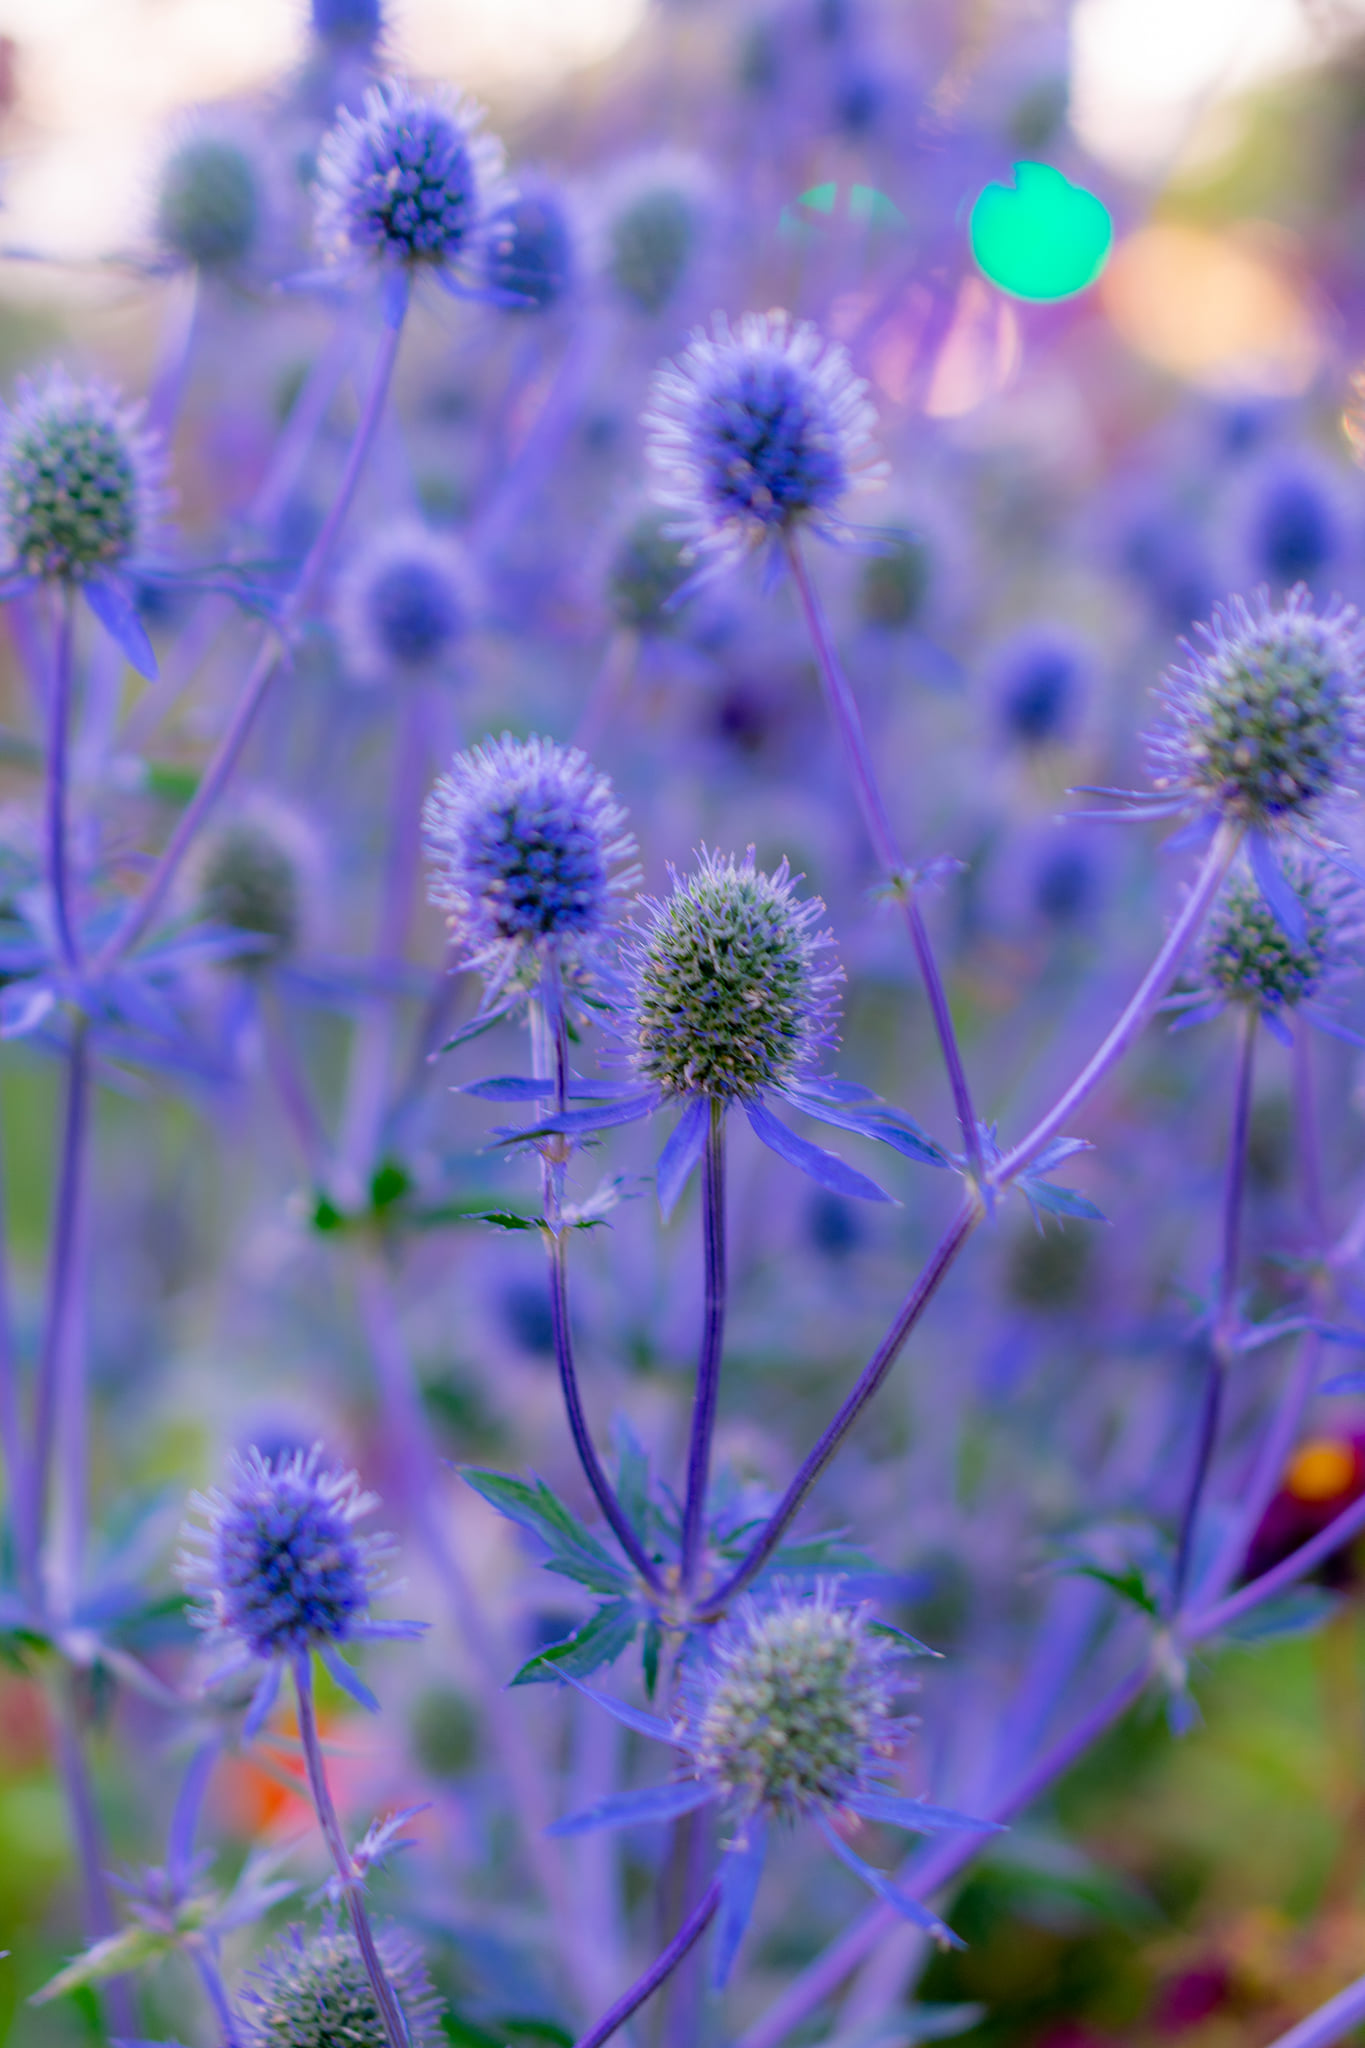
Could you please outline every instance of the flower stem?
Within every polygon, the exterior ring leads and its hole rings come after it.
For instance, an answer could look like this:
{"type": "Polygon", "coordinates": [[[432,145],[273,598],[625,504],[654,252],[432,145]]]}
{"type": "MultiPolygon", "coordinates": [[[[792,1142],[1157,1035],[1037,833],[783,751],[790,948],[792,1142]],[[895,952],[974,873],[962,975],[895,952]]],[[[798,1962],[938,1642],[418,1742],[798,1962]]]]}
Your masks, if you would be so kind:
{"type": "Polygon", "coordinates": [[[720,1881],[714,1879],[673,1938],[649,1967],[586,2034],[575,2043],[575,2048],[600,2048],[670,1976],[702,1937],[717,1912],[720,1901],[720,1881]]]}
{"type": "Polygon", "coordinates": [[[857,800],[876,858],[900,896],[919,970],[926,990],[962,1136],[970,1175],[980,1184],[984,1170],[979,1129],[947,999],[915,892],[913,878],[908,878],[883,799],[855,697],[840,662],[797,535],[790,534],[785,547],[818,666],[827,704],[844,748],[857,800]]]}
{"type": "Polygon", "coordinates": [[[339,1879],[357,1945],[376,2003],[389,2048],[410,2048],[407,2026],[379,1955],[364,1900],[362,1879],[352,1860],[327,1783],[318,1731],[312,1690],[311,1653],[303,1652],[293,1659],[300,1737],[315,1810],[339,1879]]]}
{"type": "Polygon", "coordinates": [[[388,395],[402,326],[384,324],[364,403],[335,498],[306,558],[297,583],[278,623],[268,626],[226,731],[152,872],[140,898],[133,903],[98,958],[97,969],[107,971],[140,940],[156,916],[192,842],[229,781],[283,657],[290,632],[306,612],[350,508],[388,395]]]}
{"type": "Polygon", "coordinates": [[[7,1221],[3,1195],[3,1160],[0,1154],[0,1453],[3,1457],[19,1580],[25,1596],[35,1603],[40,1595],[31,1493],[33,1474],[24,1437],[12,1299],[10,1289],[7,1221]]]}
{"type": "Polygon", "coordinates": [[[47,868],[54,923],[62,959],[68,970],[78,967],[80,956],[71,913],[67,823],[67,805],[74,641],[74,591],[64,582],[56,593],[57,613],[54,655],[48,698],[48,736],[46,778],[46,832],[47,868]]]}
{"type": "Polygon", "coordinates": [[[1269,2048],[1331,2048],[1365,2022],[1365,1977],[1361,1977],[1274,2040],[1269,2048]]]}
{"type": "Polygon", "coordinates": [[[813,1486],[885,1379],[899,1353],[984,1211],[980,1200],[974,1193],[962,1206],[911,1289],[878,1348],[836,1414],[806,1458],[779,1503],[736,1569],[708,1599],[698,1620],[715,1620],[766,1565],[813,1486]]]}
{"type": "Polygon", "coordinates": [[[1182,1513],[1170,1591],[1169,1613],[1178,1612],[1185,1599],[1199,1517],[1217,1438],[1237,1321],[1237,1294],[1257,1022],[1256,1008],[1247,1005],[1240,1021],[1232,1116],[1223,1199],[1222,1238],[1217,1300],[1208,1352],[1205,1383],[1195,1455],[1182,1513]]]}
{"type": "Polygon", "coordinates": [[[194,1950],[194,1963],[207,1997],[213,2009],[221,2034],[220,2048],[241,2048],[241,2037],[236,2016],[229,2000],[216,1957],[203,1945],[194,1950]]]}
{"type": "MultiPolygon", "coordinates": [[[[62,1781],[85,1898],[85,1916],[88,1935],[95,1941],[113,1934],[117,1925],[106,1869],[106,1854],[83,1742],[73,1672],[66,1667],[57,1674],[53,1699],[53,1719],[57,1767],[62,1781]]],[[[134,2035],[138,2032],[130,1984],[115,1978],[103,1986],[114,2033],[134,2035]]]]}
{"type": "Polygon", "coordinates": [[[680,1572],[682,1588],[689,1592],[695,1585],[704,1550],[706,1501],[719,1388],[727,1289],[725,1195],[725,1106],[713,1097],[704,1158],[703,1183],[703,1219],[705,1286],[704,1327],[695,1388],[682,1533],[680,1572]]]}
{"type": "Polygon", "coordinates": [[[1179,1636],[1181,1643],[1193,1643],[1215,1635],[1270,1598],[1291,1587],[1351,1541],[1365,1526],[1365,1494],[1343,1509],[1327,1527],[1278,1564],[1232,1594],[1204,1608],[1197,1608],[1180,1623],[1179,1636]]]}
{"type": "Polygon", "coordinates": [[[1136,992],[1082,1073],[993,1170],[992,1181],[1002,1187],[1025,1170],[1072,1116],[1127,1051],[1165,993],[1202,924],[1242,839],[1244,828],[1231,820],[1219,824],[1187,899],[1136,992]]]}
{"type": "Polygon", "coordinates": [[[31,1489],[29,1546],[35,1559],[41,1555],[47,1519],[57,1427],[67,1386],[67,1360],[78,1309],[75,1284],[78,1238],[87,1167],[90,1079],[87,1024],[79,1018],[73,1027],[67,1059],[66,1095],[60,1164],[51,1233],[42,1347],[40,1352],[31,1489]]]}

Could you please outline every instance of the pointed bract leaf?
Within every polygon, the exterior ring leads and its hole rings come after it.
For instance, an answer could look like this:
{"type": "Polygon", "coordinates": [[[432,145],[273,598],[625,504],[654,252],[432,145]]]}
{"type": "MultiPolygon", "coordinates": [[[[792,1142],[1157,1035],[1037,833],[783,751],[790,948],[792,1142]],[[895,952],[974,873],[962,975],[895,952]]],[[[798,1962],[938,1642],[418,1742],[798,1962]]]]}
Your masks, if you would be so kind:
{"type": "Polygon", "coordinates": [[[928,1135],[905,1112],[874,1102],[864,1108],[850,1108],[826,1102],[810,1095],[802,1084],[794,1084],[781,1091],[785,1099],[815,1120],[862,1135],[889,1146],[903,1155],[940,1168],[948,1166],[947,1157],[928,1135]]]}
{"type": "Polygon", "coordinates": [[[608,1603],[564,1640],[545,1649],[526,1661],[510,1682],[511,1686],[548,1682],[562,1676],[585,1677],[616,1660],[630,1646],[640,1626],[640,1615],[632,1601],[619,1600],[608,1603]]]}
{"type": "Polygon", "coordinates": [[[120,583],[93,576],[81,586],[89,609],[114,641],[134,669],[148,681],[158,680],[159,671],[155,653],[131,597],[120,583]]]}
{"type": "Polygon", "coordinates": [[[1294,945],[1302,946],[1306,938],[1305,908],[1285,875],[1278,856],[1264,833],[1254,831],[1248,834],[1247,845],[1251,867],[1264,899],[1283,931],[1294,945]]]}
{"type": "Polygon", "coordinates": [[[606,1797],[592,1806],[552,1824],[546,1831],[550,1836],[565,1837],[595,1831],[674,1819],[718,1798],[717,1787],[704,1781],[687,1780],[606,1797]]]}
{"type": "Polygon", "coordinates": [[[136,1924],[99,1940],[30,1996],[32,2004],[45,2004],[58,1997],[93,1984],[134,1971],[171,1948],[173,1938],[136,1924]]]}
{"type": "Polygon", "coordinates": [[[55,992],[43,981],[27,980],[14,983],[0,992],[0,1039],[18,1038],[27,1035],[39,1027],[55,1007],[55,992]]]}
{"type": "Polygon", "coordinates": [[[1095,1204],[1087,1197],[1077,1191],[1026,1176],[1020,1179],[1020,1187],[1029,1203],[1056,1215],[1103,1222],[1107,1220],[1095,1204]]]}
{"type": "Polygon", "coordinates": [[[966,1946],[934,1913],[901,1890],[889,1877],[867,1864],[846,1844],[827,1820],[820,1816],[817,1822],[829,1845],[842,1862],[865,1884],[906,1919],[930,1934],[942,1945],[960,1948],[966,1946]]]}
{"type": "Polygon", "coordinates": [[[698,1163],[705,1148],[710,1120],[710,1104],[705,1097],[693,1097],[686,1105],[659,1158],[656,1169],[656,1187],[660,1209],[665,1220],[670,1217],[687,1181],[698,1163]]]}
{"type": "Polygon", "coordinates": [[[318,1649],[321,1660],[336,1684],[360,1705],[368,1711],[376,1713],[380,1711],[380,1703],[372,1692],[332,1646],[320,1643],[318,1649]]]}
{"type": "Polygon", "coordinates": [[[748,1120],[755,1133],[768,1148],[830,1191],[853,1198],[889,1203],[894,1199],[867,1177],[857,1172],[835,1156],[803,1140],[781,1123],[759,1102],[746,1105],[748,1120]]]}
{"type": "Polygon", "coordinates": [[[562,1669],[554,1674],[606,1711],[626,1727],[651,1739],[664,1742],[674,1747],[685,1746],[668,1722],[631,1706],[615,1697],[583,1684],[570,1672],[562,1669]]]}
{"type": "Polygon", "coordinates": [[[882,1793],[861,1793],[849,1796],[847,1804],[862,1817],[918,1833],[931,1833],[947,1831],[1003,1832],[1001,1825],[913,1799],[882,1793]]]}
{"type": "Polygon", "coordinates": [[[726,1984],[738,1949],[749,1922],[762,1873],[766,1850],[766,1828],[760,1815],[756,1814],[748,1821],[744,1840],[729,1847],[722,1857],[720,1867],[720,1898],[712,1962],[712,1984],[718,1990],[726,1984]]]}
{"type": "Polygon", "coordinates": [[[612,1558],[581,1521],[538,1479],[531,1485],[499,1473],[464,1467],[461,1476],[496,1510],[545,1542],[551,1552],[546,1566],[599,1592],[621,1593],[631,1585],[631,1575],[627,1568],[612,1558]]]}

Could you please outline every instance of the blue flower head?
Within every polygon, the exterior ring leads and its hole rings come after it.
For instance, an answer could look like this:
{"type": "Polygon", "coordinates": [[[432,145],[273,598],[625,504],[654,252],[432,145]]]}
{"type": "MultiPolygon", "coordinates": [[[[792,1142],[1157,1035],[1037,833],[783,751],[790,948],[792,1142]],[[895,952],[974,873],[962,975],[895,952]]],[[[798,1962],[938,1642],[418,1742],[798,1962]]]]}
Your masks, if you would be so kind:
{"type": "Polygon", "coordinates": [[[192,1616],[215,1646],[228,1654],[223,1671],[241,1670],[258,1661],[267,1663],[267,1676],[252,1713],[255,1726],[273,1699],[282,1662],[319,1650],[332,1674],[368,1705],[370,1700],[335,1653],[340,1644],[371,1638],[408,1637],[422,1633],[423,1624],[371,1620],[370,1601],[384,1586],[382,1567],[394,1549],[390,1538],[358,1535],[355,1526],[375,1510],[377,1498],[361,1491],[356,1473],[326,1465],[321,1444],[268,1459],[255,1448],[235,1461],[229,1486],[191,1499],[207,1523],[186,1533],[198,1547],[182,1551],[178,1569],[183,1582],[202,1602],[192,1616]]]}
{"type": "Polygon", "coordinates": [[[1268,467],[1251,496],[1246,523],[1246,544],[1254,575],[1276,589],[1312,582],[1330,572],[1344,554],[1346,537],[1340,499],[1325,474],[1303,460],[1280,461],[1268,467]]]}
{"type": "Polygon", "coordinates": [[[875,414],[841,344],[828,343],[810,322],[793,323],[785,312],[744,315],[735,330],[718,314],[711,335],[697,329],[679,362],[664,365],[654,380],[644,421],[649,433],[647,455],[656,473],[655,497],[677,515],[674,530],[697,558],[720,568],[802,524],[829,539],[847,534],[837,510],[848,492],[880,481],[885,469],[870,458],[875,414]]]}
{"type": "Polygon", "coordinates": [[[1251,606],[1238,597],[1215,609],[1211,624],[1198,629],[1203,646],[1186,646],[1187,664],[1168,673],[1162,687],[1167,717],[1149,740],[1156,789],[1173,807],[1202,808],[1239,820],[1259,833],[1304,823],[1330,799],[1349,793],[1348,780],[1360,764],[1365,737],[1365,689],[1362,685],[1365,638],[1355,609],[1336,603],[1320,613],[1301,584],[1277,607],[1261,591],[1251,606]]]}
{"type": "Polygon", "coordinates": [[[320,246],[333,262],[350,268],[375,263],[403,275],[425,270],[449,289],[477,289],[485,242],[511,196],[503,176],[504,153],[499,141],[480,132],[484,112],[472,101],[435,90],[419,93],[391,79],[367,89],[359,115],[343,108],[319,150],[315,228],[320,246]]]}
{"type": "Polygon", "coordinates": [[[475,604],[470,573],[456,545],[418,522],[405,521],[379,535],[351,564],[338,595],[337,624],[349,668],[365,680],[391,680],[433,673],[445,664],[468,630],[475,604]]]}
{"type": "Polygon", "coordinates": [[[1035,749],[1064,739],[1074,724],[1084,679],[1085,661],[1079,646],[1060,632],[1038,629],[1020,635],[998,654],[995,664],[995,691],[999,715],[1006,736],[1022,748],[1035,749]]]}
{"type": "Polygon", "coordinates": [[[523,742],[506,735],[458,756],[428,799],[424,812],[425,843],[433,869],[432,900],[444,906],[463,962],[487,975],[491,994],[511,984],[528,988],[539,976],[544,949],[550,946],[568,967],[583,966],[611,920],[616,900],[635,884],[634,845],[610,782],[580,752],[534,736],[523,742]]]}
{"type": "MultiPolygon", "coordinates": [[[[386,2048],[387,2035],[355,1937],[328,1920],[317,1931],[292,1926],[254,1969],[241,1998],[246,2048],[386,2048]]],[[[379,1957],[406,2023],[412,2048],[433,2048],[446,2037],[440,2024],[442,2007],[418,1950],[394,1929],[384,1929],[377,1938],[379,1957]]]]}
{"type": "Polygon", "coordinates": [[[771,876],[757,869],[752,848],[743,861],[704,850],[699,868],[686,878],[673,874],[674,889],[665,901],[650,901],[625,950],[631,993],[625,1027],[634,1064],[643,1079],[666,1096],[748,1101],[803,1078],[833,1041],[842,968],[828,961],[833,937],[819,927],[825,908],[820,898],[799,899],[785,859],[771,876]]]}
{"type": "Polygon", "coordinates": [[[162,166],[156,200],[155,229],[157,240],[172,262],[209,272],[234,270],[246,261],[256,245],[264,214],[261,175],[256,158],[243,141],[224,133],[194,132],[175,145],[162,166]]]}
{"type": "Polygon", "coordinates": [[[311,0],[311,19],[313,31],[320,41],[333,48],[370,51],[378,41],[384,26],[382,0],[311,0]]]}
{"type": "Polygon", "coordinates": [[[1284,863],[1284,881],[1300,908],[1300,919],[1292,934],[1267,902],[1253,874],[1235,872],[1210,915],[1202,941],[1195,990],[1172,1000],[1171,1006],[1187,1010],[1186,1022],[1200,1021],[1232,1003],[1253,1008],[1276,1036],[1288,1037],[1287,1017],[1300,1010],[1332,1033],[1359,1042],[1332,1014],[1318,1008],[1318,999],[1359,970],[1359,946],[1365,927],[1365,901],[1358,886],[1339,870],[1305,849],[1293,848],[1284,863]]]}
{"type": "Polygon", "coordinates": [[[0,417],[0,538],[5,556],[0,572],[51,581],[83,582],[120,571],[146,551],[165,508],[164,459],[159,439],[141,426],[139,409],[125,404],[101,382],[77,382],[58,366],[39,384],[20,382],[17,402],[0,417]]]}
{"type": "Polygon", "coordinates": [[[562,302],[574,287],[578,265],[575,233],[562,191],[548,180],[522,180],[517,198],[510,201],[495,219],[484,247],[485,280],[493,295],[513,314],[546,312],[562,302]]]}

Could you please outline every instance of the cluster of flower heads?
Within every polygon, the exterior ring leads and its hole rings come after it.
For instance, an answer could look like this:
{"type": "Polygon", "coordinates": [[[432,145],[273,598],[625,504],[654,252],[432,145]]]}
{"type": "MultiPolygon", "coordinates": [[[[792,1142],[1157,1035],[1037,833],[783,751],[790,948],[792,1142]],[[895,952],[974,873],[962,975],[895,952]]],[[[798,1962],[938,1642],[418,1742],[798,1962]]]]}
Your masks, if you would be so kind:
{"type": "MultiPolygon", "coordinates": [[[[355,1937],[330,1921],[314,1932],[294,1926],[256,1966],[242,1995],[242,2014],[247,2048],[386,2048],[387,2034],[355,1937]]],[[[379,1957],[406,2024],[412,2048],[432,2048],[445,2037],[440,2022],[442,2007],[417,1948],[388,1928],[376,1938],[379,1957]]]]}
{"type": "Polygon", "coordinates": [[[337,264],[352,267],[375,261],[401,273],[426,270],[449,288],[479,289],[484,244],[512,196],[503,175],[504,154],[499,140],[482,132],[483,111],[473,101],[439,92],[416,93],[395,79],[368,87],[360,114],[343,109],[321,147],[318,163],[316,229],[320,247],[337,264]]]}
{"type": "Polygon", "coordinates": [[[505,735],[458,756],[426,802],[424,818],[426,844],[434,872],[432,899],[445,907],[461,962],[485,974],[493,995],[509,984],[526,987],[539,976],[544,945],[549,941],[567,966],[580,962],[606,931],[614,902],[636,882],[635,844],[609,782],[580,752],[534,736],[525,742],[505,735]]]}
{"type": "Polygon", "coordinates": [[[848,532],[837,511],[848,492],[882,480],[885,466],[873,461],[871,444],[876,415],[842,345],[828,342],[810,322],[793,323],[784,311],[744,315],[735,329],[719,314],[710,335],[698,330],[677,364],[665,364],[654,380],[646,413],[648,458],[656,474],[655,494],[676,516],[673,531],[702,563],[721,569],[800,524],[829,539],[848,532]]]}
{"type": "Polygon", "coordinates": [[[141,425],[139,409],[124,404],[100,382],[73,380],[61,367],[54,367],[39,385],[21,380],[15,405],[6,411],[0,431],[0,530],[8,571],[32,578],[78,582],[121,570],[147,551],[164,508],[164,463],[158,439],[141,425]]]}
{"type": "Polygon", "coordinates": [[[214,1649],[223,1653],[219,1676],[265,1662],[266,1668],[248,1724],[258,1726],[275,1698],[283,1664],[317,1650],[334,1678],[367,1707],[374,1703],[336,1651],[344,1643],[372,1638],[411,1638],[424,1632],[421,1623],[377,1621],[369,1613],[371,1601],[384,1588],[383,1566],[394,1548],[388,1537],[358,1534],[355,1527],[378,1506],[376,1497],[362,1491],[356,1473],[326,1464],[321,1444],[269,1458],[254,1448],[235,1460],[229,1485],[194,1498],[191,1505],[205,1517],[206,1527],[192,1527],[178,1565],[182,1581],[202,1602],[192,1615],[214,1649]]]}

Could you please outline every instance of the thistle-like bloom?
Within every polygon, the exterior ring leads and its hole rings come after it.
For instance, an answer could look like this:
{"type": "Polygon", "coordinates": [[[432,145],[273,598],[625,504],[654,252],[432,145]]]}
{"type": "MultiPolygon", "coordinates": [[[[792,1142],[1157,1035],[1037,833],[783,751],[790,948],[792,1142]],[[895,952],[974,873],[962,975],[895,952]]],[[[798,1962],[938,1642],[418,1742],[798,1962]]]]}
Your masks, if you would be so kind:
{"type": "Polygon", "coordinates": [[[140,408],[125,404],[101,382],[77,382],[55,366],[40,385],[21,380],[16,404],[0,415],[0,598],[15,595],[45,581],[80,588],[92,612],[142,674],[154,678],[157,665],[135,608],[129,573],[148,552],[165,509],[164,458],[160,440],[141,425],[140,408]]]}
{"type": "Polygon", "coordinates": [[[368,88],[360,115],[343,108],[321,147],[318,161],[316,228],[319,245],[332,263],[354,272],[367,265],[379,265],[399,302],[414,274],[425,273],[456,295],[478,294],[486,241],[513,194],[503,178],[504,153],[500,141],[480,132],[484,113],[473,101],[436,90],[418,93],[395,79],[368,88]]]}
{"type": "MultiPolygon", "coordinates": [[[[253,1970],[242,1997],[246,2048],[386,2048],[387,2034],[354,1935],[328,1921],[315,1932],[294,1925],[253,1970]]],[[[445,2038],[441,2024],[442,2002],[434,1990],[419,1951],[395,1930],[385,1929],[376,1940],[381,1961],[406,2023],[412,2048],[433,2048],[445,2038]]]]}
{"type": "Polygon", "coordinates": [[[203,861],[199,885],[199,908],[207,922],[256,937],[262,942],[257,950],[245,957],[246,966],[256,966],[286,958],[296,947],[301,921],[299,880],[294,861],[280,839],[257,822],[242,819],[224,828],[210,845],[203,861]]]}
{"type": "Polygon", "coordinates": [[[848,530],[837,511],[846,494],[881,480],[886,467],[871,460],[871,439],[876,417],[842,345],[827,342],[810,322],[793,323],[785,312],[743,315],[736,330],[718,314],[710,336],[698,329],[677,364],[665,364],[656,376],[643,420],[649,432],[647,456],[656,473],[655,496],[677,515],[674,531],[695,557],[718,570],[803,525],[827,539],[843,538],[848,530]]]}
{"type": "Polygon", "coordinates": [[[922,1646],[875,1621],[867,1607],[842,1600],[836,1582],[821,1582],[810,1595],[779,1588],[770,1602],[743,1599],[733,1618],[716,1630],[704,1662],[690,1668],[679,1714],[671,1726],[595,1692],[591,1696],[637,1731],[653,1735],[682,1752],[686,1776],[662,1786],[614,1797],[556,1824],[552,1832],[566,1834],[677,1816],[709,1804],[723,1805],[733,1832],[722,1859],[715,1977],[723,1983],[744,1930],[761,1870],[770,1825],[814,1820],[838,1858],[907,1919],[949,1945],[956,1939],[935,1915],[856,1855],[837,1830],[838,1821],[855,1816],[922,1833],[951,1829],[990,1831],[992,1824],[891,1793],[883,1784],[908,1723],[895,1709],[896,1697],[909,1689],[899,1667],[907,1654],[926,1654],[922,1646]]]}
{"type": "Polygon", "coordinates": [[[1170,1000],[1168,1007],[1182,1009],[1182,1026],[1219,1015],[1229,1003],[1252,1007],[1273,1035],[1289,1041],[1288,1018],[1300,1011],[1322,1028],[1355,1044],[1365,1043],[1317,1000],[1359,970],[1359,946],[1365,931],[1365,905],[1359,890],[1345,875],[1308,853],[1297,850],[1288,859],[1285,880],[1301,909],[1301,930],[1296,937],[1287,932],[1250,874],[1235,874],[1212,912],[1204,934],[1199,965],[1199,987],[1170,1000]]]}
{"type": "Polygon", "coordinates": [[[1215,609],[1211,624],[1197,628],[1203,646],[1185,646],[1187,665],[1169,672],[1161,687],[1168,717],[1150,739],[1155,786],[1163,807],[1208,810],[1243,821],[1258,835],[1311,821],[1328,801],[1345,794],[1365,748],[1365,637],[1355,609],[1337,602],[1319,613],[1303,585],[1297,585],[1277,608],[1262,591],[1251,606],[1238,597],[1215,609]]]}
{"type": "Polygon", "coordinates": [[[994,662],[994,692],[1004,733],[1012,742],[1026,749],[1037,749],[1064,739],[1074,724],[1083,680],[1085,661],[1079,646],[1059,632],[1039,629],[1022,634],[998,652],[994,662]]]}
{"type": "Polygon", "coordinates": [[[485,281],[493,296],[512,314],[546,312],[562,302],[574,287],[578,266],[575,232],[561,191],[547,180],[521,180],[518,196],[507,204],[494,222],[485,246],[485,281]]]}
{"type": "Polygon", "coordinates": [[[406,521],[383,533],[352,563],[338,593],[337,622],[348,664],[357,676],[372,681],[424,675],[439,670],[468,630],[474,606],[470,574],[456,546],[416,521],[406,521]]]}
{"type": "Polygon", "coordinates": [[[341,1644],[366,1639],[414,1638],[424,1633],[425,1623],[371,1619],[369,1602],[385,1588],[382,1567],[395,1548],[388,1537],[356,1534],[355,1526],[377,1508],[377,1497],[361,1491],[357,1474],[326,1465],[321,1444],[268,1459],[255,1448],[234,1461],[230,1485],[190,1499],[208,1526],[187,1529],[187,1538],[200,1547],[183,1551],[177,1565],[183,1584],[202,1601],[191,1617],[223,1655],[217,1677],[263,1662],[266,1667],[248,1717],[248,1734],[259,1729],[275,1700],[284,1664],[318,1651],[333,1677],[362,1704],[373,1709],[376,1702],[337,1653],[341,1644]]]}
{"type": "Polygon", "coordinates": [[[585,971],[612,918],[616,901],[639,879],[633,860],[636,847],[610,783],[580,752],[534,736],[523,742],[506,735],[458,756],[428,799],[424,810],[424,837],[432,868],[431,899],[445,907],[462,963],[485,974],[490,1001],[507,988],[528,989],[538,980],[549,952],[572,973],[585,971]]]}
{"type": "Polygon", "coordinates": [[[257,241],[263,211],[260,171],[253,155],[243,142],[226,134],[192,133],[174,147],[162,168],[156,203],[155,225],[157,239],[172,262],[211,272],[234,270],[250,256],[257,241]]]}

